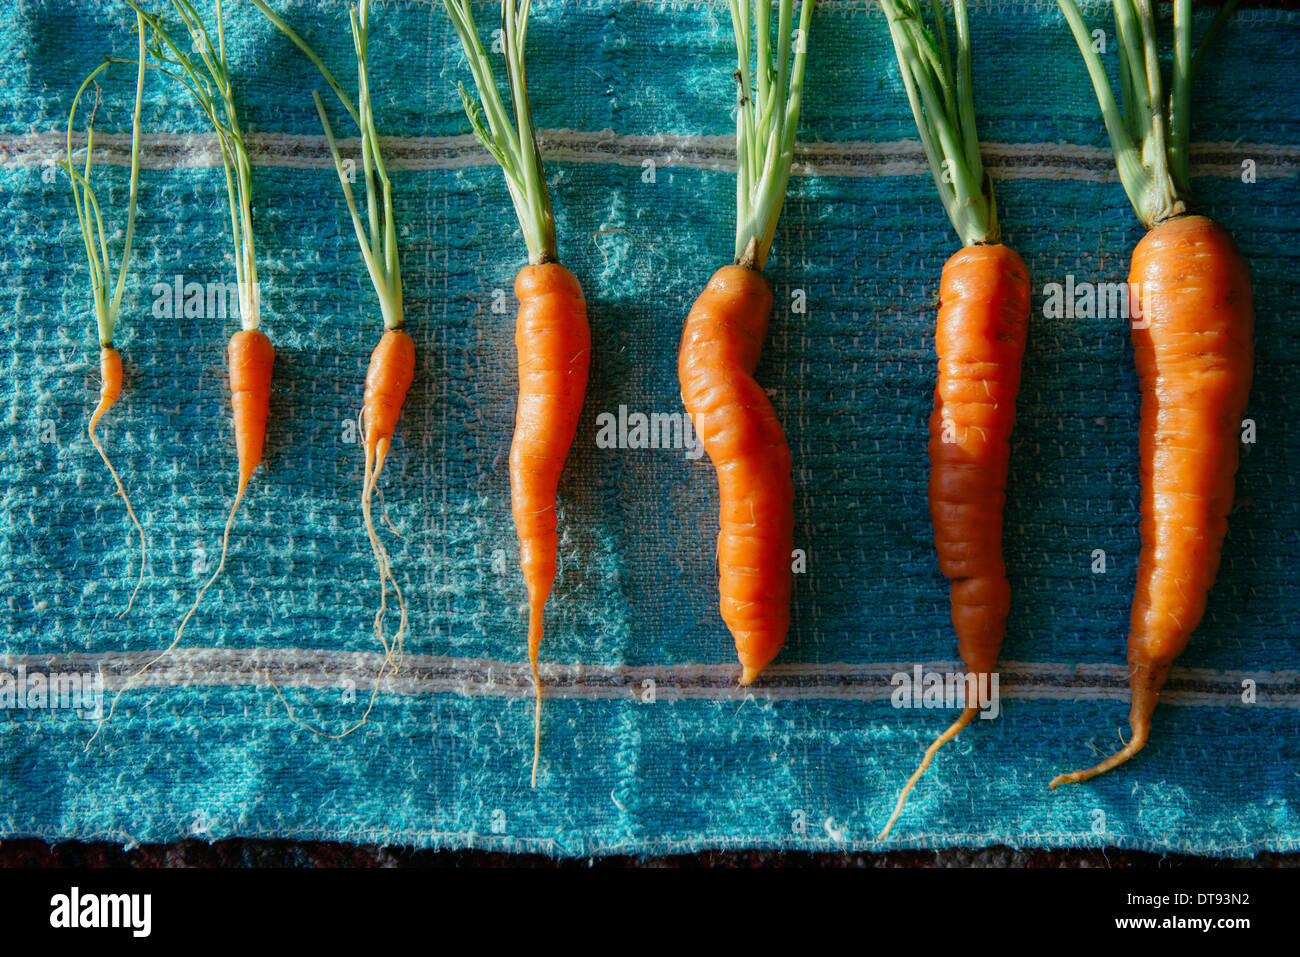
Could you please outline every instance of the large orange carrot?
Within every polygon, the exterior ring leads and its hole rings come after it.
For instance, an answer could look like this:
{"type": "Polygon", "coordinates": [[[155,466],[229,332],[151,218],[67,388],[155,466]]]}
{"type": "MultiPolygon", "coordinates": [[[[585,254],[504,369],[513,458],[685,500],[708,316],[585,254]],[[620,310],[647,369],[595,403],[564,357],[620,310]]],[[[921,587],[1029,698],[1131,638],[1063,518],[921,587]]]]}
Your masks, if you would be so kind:
{"type": "Polygon", "coordinates": [[[1132,253],[1129,280],[1134,352],[1142,397],[1139,445],[1141,484],[1141,550],[1128,639],[1131,738],[1117,753],[1091,768],[1057,776],[1049,786],[1086,781],[1127,761],[1147,745],[1154,711],[1173,661],[1184,651],[1205,610],[1207,596],[1217,574],[1233,496],[1240,428],[1253,375],[1253,308],[1249,268],[1226,230],[1206,217],[1191,214],[1188,152],[1191,86],[1211,39],[1231,14],[1236,0],[1227,1],[1193,54],[1190,2],[1174,4],[1174,67],[1170,97],[1164,95],[1155,18],[1146,5],[1134,14],[1115,4],[1116,26],[1132,40],[1120,46],[1124,109],[1120,110],[1076,0],[1057,0],[1088,67],[1126,194],[1148,231],[1132,253]]]}
{"type": "Polygon", "coordinates": [[[229,372],[238,466],[238,489],[236,508],[256,467],[261,461],[269,412],[270,390],[275,351],[268,337],[257,329],[246,329],[233,334],[228,344],[229,372]]]}
{"type": "Polygon", "coordinates": [[[793,491],[791,452],[771,402],[753,377],[771,312],[772,293],[760,271],[733,264],[717,271],[693,306],[686,321],[679,352],[678,371],[684,405],[718,475],[720,501],[718,548],[720,612],[734,639],[742,670],[741,685],[749,685],[782,648],[789,628],[792,584],[793,491]]]}
{"type": "Polygon", "coordinates": [[[949,581],[951,617],[966,675],[966,699],[960,716],[928,746],[918,767],[904,785],[879,839],[887,837],[911,792],[940,748],[974,721],[983,703],[971,699],[980,689],[991,689],[1012,599],[1002,553],[1003,514],[1011,437],[1029,314],[1030,288],[1026,264],[1016,252],[1001,244],[992,185],[983,168],[975,122],[970,39],[965,0],[953,3],[957,56],[951,57],[945,17],[936,6],[932,33],[916,0],[882,0],[902,77],[939,194],[963,245],[943,266],[935,342],[939,372],[929,424],[929,507],[940,571],[949,581]],[[932,57],[926,47],[928,37],[937,37],[942,57],[932,57]],[[954,93],[956,109],[946,104],[954,93]]]}
{"type": "Polygon", "coordinates": [[[792,32],[793,0],[780,0],[775,50],[770,45],[772,6],[768,0],[739,0],[730,6],[737,53],[737,216],[734,264],[716,271],[688,314],[679,348],[678,375],[684,405],[717,474],[719,489],[719,532],[717,550],[720,613],[733,638],[741,668],[740,685],[748,687],[783,648],[791,622],[793,517],[792,454],[770,399],[754,378],[773,305],[772,292],[761,272],[770,253],[789,178],[801,105],[813,1],[802,0],[798,30],[792,32]],[[751,59],[751,37],[757,38],[751,59]]]}
{"type": "Polygon", "coordinates": [[[1215,581],[1233,498],[1242,417],[1246,409],[1253,368],[1253,307],[1249,268],[1226,229],[1204,216],[1187,215],[1167,221],[1148,232],[1133,251],[1129,281],[1136,299],[1132,336],[1142,398],[1139,443],[1141,482],[1141,550],[1128,639],[1132,737],[1120,751],[1091,769],[1057,776],[1050,786],[1083,781],[1127,761],[1147,744],[1153,713],[1172,663],[1185,649],[1204,612],[1209,589],[1215,581]]]}
{"type": "Polygon", "coordinates": [[[577,278],[558,262],[554,220],[529,101],[524,64],[529,0],[506,0],[502,5],[501,39],[513,109],[513,124],[501,97],[468,0],[445,0],[445,5],[465,52],[479,98],[476,103],[462,84],[460,94],[474,134],[502,168],[529,253],[529,264],[516,275],[515,292],[520,304],[516,325],[519,389],[516,423],[509,457],[512,513],[520,544],[520,558],[529,605],[528,652],[535,696],[531,782],[536,787],[540,756],[542,687],[538,667],[545,605],[558,570],[556,500],[559,479],[577,427],[587,385],[590,343],[584,296],[577,278]]]}
{"type": "MultiPolygon", "coordinates": [[[[929,424],[929,506],[940,570],[950,582],[951,618],[966,673],[968,695],[996,670],[1012,596],[1004,565],[1001,541],[1010,445],[1030,304],[1030,287],[1026,265],[1016,252],[1001,244],[968,246],[951,256],[943,268],[935,344],[939,360],[939,372],[929,424]]],[[[900,793],[894,812],[879,837],[887,837],[907,798],[939,749],[971,723],[981,710],[968,700],[959,718],[932,743],[900,793]]]]}
{"type": "Polygon", "coordinates": [[[929,426],[929,505],[940,570],[950,582],[951,615],[961,658],[969,673],[986,676],[995,670],[1010,606],[1010,591],[1002,555],[1001,539],[1010,443],[1029,313],[1030,289],[1027,269],[1020,255],[1002,244],[968,246],[954,254],[943,267],[935,344],[940,368],[929,426]]]}
{"type": "Polygon", "coordinates": [[[106,466],[140,540],[140,571],[134,588],[120,617],[128,614],[143,583],[147,561],[147,544],[143,528],[136,515],[123,483],[96,431],[99,421],[120,398],[123,382],[122,358],[113,345],[113,336],[121,305],[134,234],[140,159],[141,115],[146,65],[144,22],[137,14],[138,51],[136,91],[131,143],[131,167],[126,225],[116,287],[110,286],[109,277],[112,272],[101,211],[91,180],[94,148],[94,117],[99,104],[99,92],[95,77],[110,66],[107,61],[91,72],[74,96],[69,117],[66,159],[63,164],[69,176],[71,190],[89,266],[91,299],[95,314],[100,350],[101,383],[99,401],[91,415],[87,429],[88,438],[106,466]],[[79,173],[72,163],[74,152],[72,138],[80,99],[91,84],[96,84],[96,97],[87,126],[84,170],[79,173]]]}
{"type": "MultiPolygon", "coordinates": [[[[576,277],[558,262],[525,266],[516,276],[515,291],[520,304],[516,324],[519,390],[515,429],[509,455],[512,513],[520,544],[520,560],[527,590],[529,608],[528,651],[535,687],[540,690],[538,659],[543,632],[543,611],[557,571],[557,529],[556,502],[558,482],[579,421],[588,378],[590,335],[582,289],[576,277]]],[[[540,707],[535,722],[535,763],[540,741],[540,707]]]]}

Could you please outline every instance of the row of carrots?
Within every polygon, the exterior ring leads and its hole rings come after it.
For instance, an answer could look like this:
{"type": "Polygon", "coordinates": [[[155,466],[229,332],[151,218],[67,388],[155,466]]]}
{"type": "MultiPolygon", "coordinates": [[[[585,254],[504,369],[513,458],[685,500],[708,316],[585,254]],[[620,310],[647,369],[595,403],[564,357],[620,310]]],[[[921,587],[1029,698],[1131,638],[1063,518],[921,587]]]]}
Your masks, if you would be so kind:
{"type": "MultiPolygon", "coordinates": [[[[1147,232],[1132,254],[1133,342],[1142,398],[1140,433],[1142,546],[1129,635],[1132,737],[1116,754],[1091,769],[1060,775],[1050,785],[1087,780],[1128,760],[1145,746],[1162,686],[1202,616],[1226,531],[1238,458],[1237,434],[1253,375],[1253,317],[1249,268],[1226,229],[1192,210],[1188,153],[1191,86],[1209,43],[1235,7],[1227,3],[1194,49],[1190,0],[1173,2],[1173,78],[1165,92],[1155,15],[1149,0],[1113,0],[1121,93],[1117,101],[1076,0],[1057,0],[1095,88],[1122,184],[1147,232]]],[[[880,0],[914,119],[945,210],[962,244],[941,271],[936,338],[938,375],[929,427],[929,505],[940,569],[947,578],[959,654],[971,677],[995,672],[1012,600],[1000,543],[1010,442],[1029,318],[1030,280],[1023,258],[1002,243],[993,188],[981,158],[971,77],[972,43],[965,0],[954,0],[951,26],[939,0],[880,0]]],[[[714,274],[686,317],[677,359],[682,400],[717,475],[719,490],[718,583],[721,617],[735,640],[743,686],[753,683],[780,651],[789,632],[794,518],[791,453],[772,403],[754,377],[771,312],[773,294],[762,272],[773,243],[794,152],[815,3],[784,0],[770,0],[732,0],[737,59],[737,230],[733,259],[714,274]]],[[[201,107],[220,142],[229,200],[241,325],[227,349],[239,475],[216,570],[198,591],[170,646],[136,672],[136,678],[175,647],[208,588],[223,573],[232,521],[261,457],[276,350],[259,327],[257,268],[251,225],[251,167],[226,58],[222,3],[210,29],[189,0],[169,0],[184,34],[131,0],[136,19],[138,58],[108,60],[89,76],[72,104],[66,166],[88,255],[100,346],[102,388],[88,431],[124,499],[140,541],[142,583],[147,539],[95,429],[122,390],[122,363],[112,343],[134,232],[142,96],[149,69],[183,86],[201,107]],[[138,69],[127,221],[116,286],[92,176],[93,112],[87,127],[84,167],[74,167],[73,133],[81,97],[112,62],[138,69]]],[[[503,96],[468,0],[443,0],[465,52],[475,92],[458,87],[473,133],[501,167],[529,255],[517,278],[518,403],[509,466],[512,507],[529,607],[527,647],[536,693],[532,781],[536,784],[542,725],[539,663],[546,606],[556,574],[558,481],[576,431],[587,385],[591,340],[582,285],[559,261],[554,218],[530,107],[524,67],[530,0],[503,0],[500,34],[509,104],[503,96]]],[[[360,505],[380,581],[374,631],[386,654],[375,684],[399,667],[407,624],[406,605],[370,508],[414,373],[415,349],[404,329],[392,192],[372,114],[368,70],[369,3],[349,13],[358,76],[355,103],[307,42],[263,0],[248,0],[311,60],[359,130],[367,203],[360,210],[319,94],[313,95],[362,255],[377,294],[384,328],[366,374],[362,416],[365,466],[360,505]],[[400,614],[396,632],[386,631],[390,594],[400,614]]],[[[881,834],[886,835],[936,752],[979,713],[970,705],[928,748],[881,834]]]]}

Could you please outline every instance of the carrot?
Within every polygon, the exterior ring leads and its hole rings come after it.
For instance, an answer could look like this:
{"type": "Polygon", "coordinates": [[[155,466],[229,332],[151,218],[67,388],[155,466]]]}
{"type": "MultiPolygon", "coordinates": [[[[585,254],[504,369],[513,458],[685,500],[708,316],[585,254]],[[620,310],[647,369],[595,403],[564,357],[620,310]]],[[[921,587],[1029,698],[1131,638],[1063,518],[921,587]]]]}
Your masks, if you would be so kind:
{"type": "Polygon", "coordinates": [[[223,530],[220,558],[216,570],[201,586],[193,602],[181,620],[171,644],[137,669],[117,692],[107,713],[101,717],[87,749],[112,717],[120,697],[145,672],[179,645],[186,627],[207,592],[224,571],[233,522],[256,467],[262,459],[269,408],[274,349],[266,335],[260,331],[260,300],[252,224],[252,167],[235,104],[225,52],[223,5],[216,4],[216,30],[209,29],[188,0],[171,1],[189,37],[183,46],[170,35],[161,18],[144,12],[135,0],[125,0],[139,18],[142,54],[140,62],[144,65],[146,49],[150,57],[149,65],[178,81],[189,91],[217,134],[227,189],[241,328],[228,341],[227,354],[238,471],[237,490],[223,530]]]}
{"type": "Polygon", "coordinates": [[[520,543],[520,560],[529,601],[528,651],[535,698],[531,784],[536,787],[540,757],[542,685],[537,662],[544,633],[543,612],[557,573],[556,498],[559,478],[578,423],[588,379],[590,337],[582,288],[574,274],[559,264],[553,214],[533,122],[525,75],[525,50],[530,0],[506,0],[502,5],[502,44],[514,114],[513,123],[498,92],[493,70],[475,24],[469,0],[443,0],[463,47],[478,95],[476,102],[462,83],[458,89],[475,137],[501,166],[529,253],[529,264],[516,275],[515,289],[520,305],[515,325],[520,383],[515,427],[510,453],[512,515],[520,543]]]}
{"type": "Polygon", "coordinates": [[[801,2],[797,45],[792,34],[793,0],[781,0],[778,6],[777,49],[771,51],[771,4],[739,0],[730,6],[737,53],[737,220],[734,264],[717,269],[688,314],[679,348],[678,373],[684,405],[717,474],[719,486],[718,588],[720,613],[733,638],[741,667],[740,686],[749,686],[782,649],[789,629],[792,588],[793,490],[791,452],[771,401],[753,378],[770,318],[773,296],[762,271],[771,250],[793,158],[814,2],[801,2]],[[751,36],[757,71],[751,63],[751,36]]]}
{"type": "MultiPolygon", "coordinates": [[[[558,262],[526,266],[516,275],[515,292],[520,304],[516,324],[516,347],[518,355],[519,393],[515,427],[509,456],[512,514],[520,544],[520,562],[527,590],[529,611],[528,652],[535,689],[541,689],[538,661],[543,632],[543,612],[557,572],[557,526],[556,503],[558,482],[577,427],[587,385],[590,341],[585,302],[579,280],[558,262]]],[[[536,760],[540,747],[540,709],[535,724],[533,784],[536,777],[536,760]]]]}
{"type": "Polygon", "coordinates": [[[262,0],[253,0],[255,6],[310,59],[359,129],[366,188],[368,226],[363,224],[349,180],[349,170],[342,158],[320,96],[314,92],[313,98],[351,218],[360,251],[378,298],[385,330],[372,353],[366,375],[362,412],[364,470],[360,500],[363,522],[378,569],[380,594],[373,627],[385,654],[368,706],[358,722],[340,734],[326,734],[303,722],[297,722],[323,737],[342,738],[366,722],[385,672],[399,668],[408,620],[403,592],[392,570],[388,551],[376,531],[372,513],[372,498],[378,491],[382,511],[383,497],[378,484],[414,374],[415,344],[404,328],[402,287],[391,185],[379,145],[379,136],[374,122],[368,72],[369,1],[349,11],[358,78],[358,97],[355,105],[311,46],[262,0]],[[390,643],[384,629],[388,588],[391,584],[399,609],[399,626],[390,643]]]}
{"type": "Polygon", "coordinates": [[[1142,398],[1139,437],[1142,542],[1128,640],[1131,739],[1123,748],[1091,769],[1057,776],[1050,786],[1084,781],[1122,764],[1143,749],[1149,738],[1154,711],[1173,661],[1183,653],[1204,612],[1209,591],[1217,575],[1238,462],[1240,424],[1246,408],[1253,367],[1253,308],[1249,268],[1226,229],[1204,216],[1185,215],[1153,227],[1133,251],[1129,281],[1139,296],[1132,336],[1142,398]]]}
{"type": "Polygon", "coordinates": [[[110,59],[91,72],[74,96],[69,118],[66,159],[63,165],[69,175],[71,190],[89,266],[91,293],[99,340],[101,382],[99,400],[91,415],[87,428],[88,438],[107,468],[140,540],[140,568],[138,578],[120,618],[129,612],[143,583],[147,564],[147,544],[143,528],[136,515],[123,483],[96,431],[99,421],[119,399],[123,384],[122,358],[113,345],[113,336],[120,309],[134,234],[139,172],[141,120],[145,70],[145,51],[142,21],[137,17],[139,51],[131,146],[131,167],[126,228],[115,290],[110,291],[108,279],[111,269],[101,210],[90,182],[93,163],[94,135],[94,117],[99,101],[99,90],[94,78],[116,60],[110,59]],[[87,127],[86,158],[83,172],[79,173],[72,164],[72,133],[81,96],[91,84],[96,84],[96,98],[87,127]]]}
{"type": "Polygon", "coordinates": [[[237,491],[224,528],[219,562],[217,568],[201,588],[179,626],[175,637],[168,649],[152,661],[159,660],[179,643],[187,624],[198,608],[205,593],[223,572],[227,556],[230,533],[235,516],[257,465],[261,462],[267,424],[275,350],[267,336],[256,329],[246,329],[234,334],[228,342],[228,359],[233,421],[238,465],[238,480],[237,491]]]}
{"type": "Polygon", "coordinates": [[[781,650],[789,627],[792,586],[793,496],[791,452],[771,402],[753,377],[772,307],[772,293],[762,273],[739,264],[718,269],[688,314],[679,351],[678,371],[684,405],[718,475],[720,510],[718,552],[720,607],[722,618],[732,634],[742,668],[741,685],[747,687],[781,650]]]}
{"type": "Polygon", "coordinates": [[[388,554],[374,527],[371,508],[371,499],[388,454],[401,410],[414,376],[415,352],[413,340],[402,328],[386,330],[372,354],[365,381],[363,408],[365,471],[361,496],[363,519],[380,572],[380,603],[375,615],[375,629],[387,656],[392,655],[395,667],[400,658],[406,623],[405,603],[400,587],[392,573],[388,554]],[[384,583],[386,577],[394,588],[401,614],[399,628],[390,647],[384,636],[382,623],[386,608],[384,583]]]}
{"type": "Polygon", "coordinates": [[[1175,3],[1172,109],[1163,97],[1154,18],[1148,5],[1116,0],[1125,111],[1120,112],[1082,16],[1073,0],[1058,1],[1085,58],[1128,197],[1148,231],[1133,252],[1129,276],[1134,352],[1142,398],[1139,434],[1142,543],[1128,639],[1131,738],[1117,753],[1089,769],[1056,776],[1048,786],[1085,781],[1128,761],[1148,744],[1154,712],[1172,664],[1185,649],[1204,612],[1209,591],[1217,575],[1238,462],[1238,437],[1253,375],[1253,309],[1249,268],[1226,229],[1206,217],[1190,213],[1187,146],[1190,87],[1210,40],[1234,9],[1234,0],[1225,4],[1193,57],[1190,2],[1175,3]]]}
{"type": "MultiPolygon", "coordinates": [[[[950,256],[942,269],[935,346],[939,361],[933,408],[929,420],[929,507],[940,571],[949,581],[951,616],[970,694],[995,672],[1012,599],[1002,551],[1002,529],[1011,436],[1029,315],[1030,289],[1027,268],[1018,253],[999,242],[1000,230],[991,183],[984,171],[975,124],[969,27],[965,0],[953,3],[958,57],[952,58],[945,19],[936,9],[934,31],[929,31],[916,0],[882,0],[904,85],[941,200],[964,247],[950,256]],[[930,55],[929,42],[936,43],[940,57],[930,55]]],[[[903,787],[878,840],[887,837],[911,792],[940,748],[971,724],[981,709],[967,700],[959,717],[928,746],[919,765],[903,787]]]]}

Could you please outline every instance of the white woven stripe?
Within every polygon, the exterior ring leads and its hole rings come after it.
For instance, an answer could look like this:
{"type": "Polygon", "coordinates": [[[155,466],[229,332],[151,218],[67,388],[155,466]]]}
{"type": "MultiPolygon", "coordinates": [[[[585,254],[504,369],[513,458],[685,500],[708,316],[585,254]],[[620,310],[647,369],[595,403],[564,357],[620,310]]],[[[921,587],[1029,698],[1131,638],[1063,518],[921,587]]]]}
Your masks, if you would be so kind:
{"type": "MultiPolygon", "coordinates": [[[[635,700],[654,682],[655,701],[756,699],[790,701],[834,700],[885,701],[892,695],[891,676],[912,671],[913,663],[775,664],[766,669],[759,687],[737,687],[737,664],[692,664],[636,666],[542,664],[541,669],[547,697],[587,700],[635,700]]],[[[293,649],[188,648],[174,650],[129,684],[133,688],[228,687],[271,687],[328,690],[350,686],[369,692],[383,657],[379,653],[293,649]]],[[[382,682],[383,693],[408,696],[454,694],[476,697],[532,698],[531,677],[526,662],[407,654],[398,673],[382,682]]],[[[1032,663],[1002,662],[999,694],[1003,699],[1128,701],[1127,665],[1032,663]]],[[[1174,705],[1219,707],[1241,705],[1242,681],[1255,681],[1257,698],[1252,707],[1300,709],[1300,671],[1220,672],[1203,669],[1175,668],[1160,701],[1174,705]]],[[[140,666],[158,656],[158,651],[0,656],[0,669],[38,671],[102,670],[108,692],[121,689],[140,666]]],[[[963,670],[958,662],[925,662],[926,670],[953,672],[963,670]]]]}
{"type": "MultiPolygon", "coordinates": [[[[734,137],[727,135],[630,135],[604,131],[542,130],[539,135],[547,161],[640,167],[648,159],[659,167],[727,170],[734,169],[734,137]]],[[[1117,182],[1112,156],[1106,148],[1060,143],[982,144],[982,150],[990,174],[994,179],[1117,182]]],[[[871,178],[930,175],[918,140],[891,142],[822,142],[800,145],[792,172],[796,176],[871,178]]],[[[1255,161],[1257,179],[1300,177],[1300,145],[1204,142],[1191,145],[1193,176],[1239,178],[1243,159],[1255,161]]],[[[390,170],[462,169],[492,165],[493,161],[470,135],[380,139],[390,170]]],[[[145,134],[140,165],[147,169],[209,168],[222,165],[215,137],[203,134],[145,134]]],[[[323,135],[255,134],[248,139],[255,166],[307,169],[330,168],[332,163],[323,135]]],[[[0,136],[0,168],[43,167],[64,158],[66,137],[62,130],[0,136]]],[[[96,133],[95,159],[100,164],[129,166],[130,134],[96,133]]],[[[360,141],[354,138],[339,141],[345,155],[357,155],[360,141]]],[[[74,150],[85,144],[85,135],[75,135],[74,150]]]]}

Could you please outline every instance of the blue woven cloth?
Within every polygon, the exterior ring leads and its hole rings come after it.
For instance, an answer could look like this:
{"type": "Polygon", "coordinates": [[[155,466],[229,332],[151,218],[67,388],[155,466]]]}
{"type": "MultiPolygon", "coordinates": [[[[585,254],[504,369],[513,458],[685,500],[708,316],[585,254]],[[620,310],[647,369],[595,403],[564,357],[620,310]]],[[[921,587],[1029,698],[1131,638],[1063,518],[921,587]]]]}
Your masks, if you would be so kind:
{"type": "MultiPolygon", "coordinates": [[[[1259,360],[1248,412],[1258,433],[1244,451],[1220,577],[1143,755],[1086,786],[1047,791],[1053,774],[1091,763],[1127,733],[1123,659],[1138,550],[1137,389],[1125,320],[1044,316],[1045,284],[1121,281],[1141,230],[1115,177],[1084,66],[1053,3],[989,2],[972,11],[977,106],[1007,242],[1024,254],[1036,289],[1012,457],[1004,542],[1014,598],[1004,653],[1001,717],[974,725],[940,754],[886,845],[873,839],[925,745],[953,714],[892,708],[889,676],[914,664],[947,670],[956,654],[926,511],[926,423],[934,383],[934,303],[941,266],[957,245],[923,165],[880,10],[868,2],[822,2],[814,20],[799,158],[768,269],[777,302],[759,373],[785,425],[795,461],[796,546],[805,550],[788,644],[763,684],[743,694],[715,592],[716,481],[706,462],[677,449],[608,449],[595,442],[601,413],[681,411],[675,364],[681,321],[710,274],[731,257],[735,188],[729,165],[734,52],[725,2],[537,2],[527,64],[564,260],[584,282],[593,332],[591,387],[561,488],[560,572],[548,609],[543,754],[538,788],[529,789],[532,707],[506,461],[514,413],[513,276],[526,257],[500,173],[469,139],[455,84],[469,75],[441,5],[411,0],[375,9],[370,43],[377,127],[386,135],[401,233],[406,315],[418,352],[416,376],[382,486],[397,536],[384,532],[412,617],[403,670],[381,689],[366,725],[339,741],[318,737],[292,718],[340,732],[361,717],[377,665],[375,568],[359,517],[361,453],[352,436],[367,358],[382,327],[308,93],[324,86],[305,59],[247,4],[231,4],[226,33],[242,115],[256,135],[255,216],[266,330],[278,347],[267,453],[233,528],[230,561],[176,650],[124,696],[99,738],[85,714],[49,708],[0,711],[0,835],[144,842],[237,835],[592,854],[749,847],[1109,846],[1233,856],[1300,849],[1300,701],[1297,338],[1300,94],[1292,78],[1300,15],[1251,9],[1227,26],[1196,83],[1194,188],[1203,210],[1230,228],[1253,266],[1259,360]]],[[[31,2],[0,7],[0,304],[0,663],[9,669],[97,671],[112,689],[166,645],[212,563],[235,483],[223,345],[237,323],[211,309],[166,314],[168,284],[233,281],[223,184],[201,115],[173,83],[149,77],[137,245],[117,339],[128,370],[123,398],[100,428],[150,536],[149,576],[130,614],[120,619],[138,567],[129,523],[84,432],[99,380],[83,255],[65,176],[54,169],[73,92],[103,55],[134,56],[133,17],[117,3],[31,2]]],[[[133,70],[116,66],[103,81],[101,190],[120,229],[133,70]]],[[[341,78],[353,76],[344,2],[276,3],[341,78]]]]}

